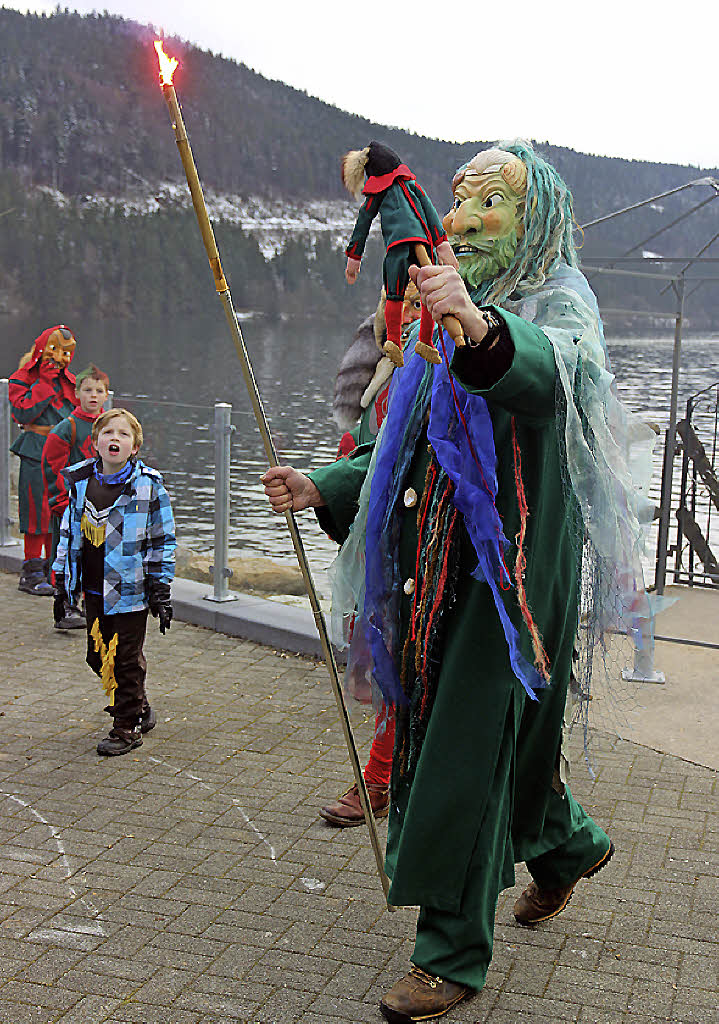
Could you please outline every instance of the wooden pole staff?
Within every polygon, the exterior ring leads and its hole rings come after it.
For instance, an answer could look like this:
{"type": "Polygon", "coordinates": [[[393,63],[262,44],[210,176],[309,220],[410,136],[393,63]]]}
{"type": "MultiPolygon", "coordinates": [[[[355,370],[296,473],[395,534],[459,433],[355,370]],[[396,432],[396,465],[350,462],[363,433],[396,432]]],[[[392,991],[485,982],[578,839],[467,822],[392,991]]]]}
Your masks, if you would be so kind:
{"type": "MultiPolygon", "coordinates": [[[[217,293],[222,303],[268,461],[271,468],[279,464],[258,388],[221,264],[220,257],[186,130],[172,80],[177,61],[165,55],[159,40],[155,45],[160,63],[160,83],[169,111],[176,140],[202,237],[214,279],[217,293]],[[169,64],[164,66],[163,57],[169,64]]],[[[327,666],[363,811],[367,822],[378,872],[386,900],[389,893],[389,881],[384,870],[384,859],[378,836],[376,824],[350,724],[335,658],[307,559],[294,516],[290,509],[285,516],[295,552],[304,581],[327,666]]]]}

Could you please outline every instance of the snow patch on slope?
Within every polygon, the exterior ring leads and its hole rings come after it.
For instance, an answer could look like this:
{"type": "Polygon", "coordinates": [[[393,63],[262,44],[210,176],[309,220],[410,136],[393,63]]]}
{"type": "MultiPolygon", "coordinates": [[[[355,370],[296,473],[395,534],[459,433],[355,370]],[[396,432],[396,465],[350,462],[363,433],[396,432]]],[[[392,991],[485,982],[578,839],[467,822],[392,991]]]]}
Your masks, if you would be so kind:
{"type": "MultiPolygon", "coordinates": [[[[217,192],[207,187],[205,195],[208,211],[213,223],[225,222],[240,225],[245,232],[255,237],[266,260],[284,250],[290,240],[302,237],[313,245],[321,238],[326,238],[332,246],[344,248],[351,234],[357,214],[357,206],[352,202],[339,199],[296,202],[217,192]]],[[[162,210],[187,209],[191,208],[191,199],[186,185],[172,182],[162,182],[155,188],[139,189],[123,196],[91,194],[80,197],[78,204],[80,208],[111,211],[121,210],[127,215],[150,216],[162,210]]],[[[55,190],[41,186],[40,191],[54,199],[59,205],[65,207],[69,205],[68,198],[55,190]]]]}

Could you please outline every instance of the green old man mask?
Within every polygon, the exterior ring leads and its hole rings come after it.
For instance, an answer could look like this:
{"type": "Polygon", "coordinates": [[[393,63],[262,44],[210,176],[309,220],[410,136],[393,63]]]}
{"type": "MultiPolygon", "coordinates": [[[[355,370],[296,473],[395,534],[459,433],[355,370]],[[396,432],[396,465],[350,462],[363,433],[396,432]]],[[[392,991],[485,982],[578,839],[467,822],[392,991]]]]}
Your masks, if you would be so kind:
{"type": "Polygon", "coordinates": [[[481,282],[495,277],[510,265],[523,232],[527,170],[517,156],[500,149],[491,149],[480,153],[458,171],[453,180],[454,203],[442,222],[459,263],[459,272],[470,289],[477,288],[481,282]]]}

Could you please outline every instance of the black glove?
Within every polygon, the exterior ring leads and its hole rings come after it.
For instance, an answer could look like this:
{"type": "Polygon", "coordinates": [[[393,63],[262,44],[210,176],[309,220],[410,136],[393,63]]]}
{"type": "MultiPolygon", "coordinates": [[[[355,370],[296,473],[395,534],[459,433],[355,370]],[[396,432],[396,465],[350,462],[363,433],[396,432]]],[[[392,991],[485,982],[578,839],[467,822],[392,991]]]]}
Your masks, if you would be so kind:
{"type": "Polygon", "coordinates": [[[164,635],[166,630],[170,628],[173,615],[173,610],[170,601],[170,585],[165,583],[153,582],[150,586],[148,598],[149,607],[153,616],[159,618],[159,624],[160,632],[164,635]]]}
{"type": "Polygon", "coordinates": [[[170,602],[166,602],[158,605],[157,611],[153,613],[159,617],[159,626],[160,632],[164,635],[166,631],[170,627],[173,616],[173,610],[170,602]]]}
{"type": "Polygon", "coordinates": [[[56,623],[62,620],[65,616],[66,603],[69,603],[67,593],[65,587],[65,578],[63,574],[55,573],[55,594],[53,604],[53,618],[56,623]]]}

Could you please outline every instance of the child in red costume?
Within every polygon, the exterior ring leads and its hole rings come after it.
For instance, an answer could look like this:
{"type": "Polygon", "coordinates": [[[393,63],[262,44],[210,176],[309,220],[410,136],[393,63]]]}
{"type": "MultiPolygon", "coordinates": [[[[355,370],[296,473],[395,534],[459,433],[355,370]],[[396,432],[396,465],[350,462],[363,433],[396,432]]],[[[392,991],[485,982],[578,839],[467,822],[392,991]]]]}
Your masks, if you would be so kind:
{"type": "MultiPolygon", "coordinates": [[[[339,426],[349,426],[348,420],[353,417],[357,422],[341,436],[337,458],[346,457],[359,445],[375,440],[387,410],[388,395],[394,366],[387,358],[381,358],[386,335],[386,298],[383,292],[375,314],[362,322],[355,335],[352,345],[342,361],[335,385],[335,419],[339,426]],[[371,352],[376,355],[373,371],[371,352]]],[[[389,790],[395,734],[395,723],[393,714],[382,708],[376,717],[374,735],[368,760],[363,772],[372,810],[376,818],[386,816],[389,809],[389,790]]],[[[354,827],[365,822],[357,785],[355,784],[333,802],[320,808],[320,816],[334,827],[354,827]]],[[[413,323],[420,318],[422,308],[416,286],[411,281],[404,294],[401,310],[402,344],[413,323]]]]}
{"type": "Polygon", "coordinates": [[[36,340],[32,349],[21,361],[18,369],[9,380],[9,397],[13,419],[23,428],[10,450],[21,458],[18,491],[20,531],[24,536],[24,562],[18,589],[39,596],[53,596],[54,590],[47,577],[51,540],[50,511],[41,468],[42,449],[50,430],[70,413],[75,405],[75,378],[68,368],[74,354],[76,343],[72,332],[63,325],[56,325],[44,331],[36,340]]]}
{"type": "MultiPolygon", "coordinates": [[[[62,471],[66,468],[96,455],[96,450],[92,438],[92,424],[102,411],[109,392],[109,376],[92,363],[76,376],[76,392],[77,404],[70,415],[52,429],[45,442],[42,454],[42,472],[51,514],[52,538],[51,564],[55,557],[60,534],[60,523],[68,501],[68,493],[62,471]]],[[[68,604],[63,617],[55,623],[55,628],[62,629],[85,628],[85,618],[76,606],[68,604]]]]}

